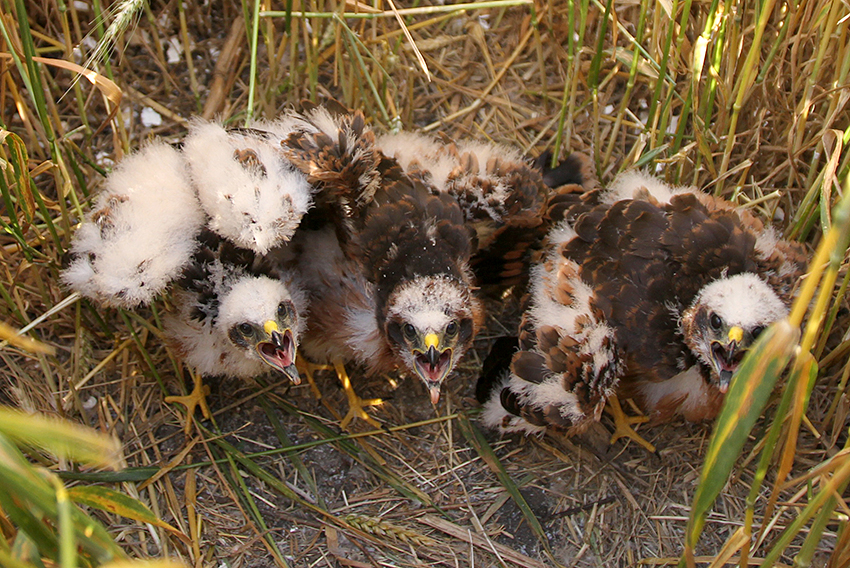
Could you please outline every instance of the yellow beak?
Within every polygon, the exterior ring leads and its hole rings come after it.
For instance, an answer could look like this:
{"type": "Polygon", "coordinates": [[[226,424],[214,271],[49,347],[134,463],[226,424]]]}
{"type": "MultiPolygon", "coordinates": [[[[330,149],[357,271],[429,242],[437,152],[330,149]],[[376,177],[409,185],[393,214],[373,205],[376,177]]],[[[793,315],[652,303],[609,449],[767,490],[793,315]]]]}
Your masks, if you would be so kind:
{"type": "Polygon", "coordinates": [[[430,333],[425,336],[424,341],[425,346],[426,350],[432,347],[437,349],[439,345],[439,339],[438,334],[430,333]]]}
{"type": "Polygon", "coordinates": [[[730,342],[734,341],[737,344],[741,344],[743,337],[743,328],[736,326],[733,327],[728,330],[728,338],[730,342]]]}

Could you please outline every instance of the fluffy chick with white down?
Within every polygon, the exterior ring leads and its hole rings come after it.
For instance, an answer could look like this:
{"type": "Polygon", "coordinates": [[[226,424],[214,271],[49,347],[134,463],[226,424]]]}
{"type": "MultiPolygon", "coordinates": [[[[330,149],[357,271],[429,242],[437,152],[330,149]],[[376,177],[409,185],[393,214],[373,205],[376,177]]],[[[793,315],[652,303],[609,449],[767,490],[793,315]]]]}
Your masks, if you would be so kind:
{"type": "MultiPolygon", "coordinates": [[[[644,174],[631,174],[615,183],[612,190],[598,190],[575,196],[574,202],[562,210],[563,219],[549,234],[543,259],[534,267],[528,305],[519,332],[519,350],[511,361],[509,378],[488,392],[483,419],[487,425],[504,431],[539,432],[550,426],[575,434],[598,418],[611,395],[634,399],[654,423],[680,416],[692,421],[714,419],[744,352],[766,326],[786,316],[796,280],[805,268],[806,258],[801,245],[780,240],[749,212],[692,188],[673,189],[644,174]]],[[[617,430],[628,435],[622,416],[617,430]]]]}
{"type": "Polygon", "coordinates": [[[290,239],[312,203],[313,189],[302,173],[294,169],[280,152],[280,141],[288,132],[292,121],[284,120],[265,125],[257,124],[258,128],[227,131],[218,124],[197,119],[192,123],[183,148],[201,204],[209,216],[209,228],[241,247],[263,254],[290,239]]]}
{"type": "Polygon", "coordinates": [[[179,311],[167,317],[165,323],[166,336],[186,363],[204,375],[221,375],[239,378],[249,378],[261,375],[271,368],[278,371],[294,384],[301,383],[295,364],[296,350],[302,329],[308,300],[291,274],[279,270],[272,273],[259,269],[263,259],[256,259],[251,251],[239,250],[206,230],[201,236],[201,245],[195,255],[193,264],[188,267],[175,292],[174,299],[179,311]]]}
{"type": "Polygon", "coordinates": [[[183,268],[188,264],[195,246],[195,238],[204,223],[205,218],[190,182],[187,168],[179,152],[164,142],[153,142],[122,161],[107,178],[104,190],[96,199],[93,212],[75,233],[71,249],[72,261],[61,277],[76,292],[106,305],[130,308],[149,303],[173,280],[179,277],[183,268]]]}

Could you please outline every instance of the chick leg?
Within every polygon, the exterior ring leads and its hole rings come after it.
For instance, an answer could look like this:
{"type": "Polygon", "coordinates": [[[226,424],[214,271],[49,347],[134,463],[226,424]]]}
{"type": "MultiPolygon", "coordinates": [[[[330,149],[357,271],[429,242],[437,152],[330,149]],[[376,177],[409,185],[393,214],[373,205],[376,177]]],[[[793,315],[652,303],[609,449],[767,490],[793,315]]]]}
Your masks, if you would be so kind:
{"type": "Polygon", "coordinates": [[[186,435],[190,434],[192,421],[194,416],[195,408],[200,406],[203,416],[207,419],[211,418],[211,413],[206,401],[206,397],[210,394],[209,386],[203,384],[201,374],[193,372],[194,388],[190,394],[183,396],[169,396],[165,398],[165,403],[176,403],[185,406],[187,411],[186,423],[184,429],[186,435]]]}
{"type": "Polygon", "coordinates": [[[315,371],[324,370],[334,370],[333,365],[318,364],[310,361],[298,354],[295,362],[298,373],[306,377],[313,394],[317,400],[322,400],[322,395],[316,384],[314,374],[315,371]]]}
{"type": "Polygon", "coordinates": [[[373,399],[363,399],[358,396],[353,389],[349,378],[341,360],[338,359],[333,362],[333,366],[342,385],[348,399],[349,408],[348,412],[340,423],[340,429],[345,430],[353,418],[360,418],[377,428],[382,428],[381,424],[369,415],[364,409],[364,407],[380,405],[383,400],[379,398],[373,399]]]}
{"type": "Polygon", "coordinates": [[[650,453],[655,453],[656,449],[652,444],[637,434],[632,425],[648,422],[649,417],[645,416],[637,416],[631,417],[626,415],[622,409],[618,399],[615,395],[608,398],[608,404],[605,409],[613,416],[615,423],[615,431],[612,435],[609,444],[613,444],[617,440],[624,437],[630,438],[647,449],[650,453]]]}

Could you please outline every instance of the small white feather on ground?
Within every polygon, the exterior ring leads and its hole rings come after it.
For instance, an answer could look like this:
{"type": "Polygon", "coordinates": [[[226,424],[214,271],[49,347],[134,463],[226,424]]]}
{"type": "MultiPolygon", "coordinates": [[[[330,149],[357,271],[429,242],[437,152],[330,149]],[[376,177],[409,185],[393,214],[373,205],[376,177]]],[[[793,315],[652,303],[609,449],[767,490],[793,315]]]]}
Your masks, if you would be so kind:
{"type": "Polygon", "coordinates": [[[255,131],[242,131],[228,132],[218,124],[197,120],[192,125],[184,146],[184,151],[200,201],[210,218],[209,228],[239,246],[261,254],[289,240],[312,203],[312,189],[305,176],[292,167],[266,133],[255,131]]]}
{"type": "Polygon", "coordinates": [[[75,234],[71,249],[73,260],[62,276],[64,282],[83,295],[105,304],[129,308],[148,303],[179,275],[190,259],[195,246],[195,238],[205,219],[190,183],[187,169],[180,153],[164,142],[155,142],[122,161],[108,177],[104,191],[97,197],[92,213],[75,234]]]}

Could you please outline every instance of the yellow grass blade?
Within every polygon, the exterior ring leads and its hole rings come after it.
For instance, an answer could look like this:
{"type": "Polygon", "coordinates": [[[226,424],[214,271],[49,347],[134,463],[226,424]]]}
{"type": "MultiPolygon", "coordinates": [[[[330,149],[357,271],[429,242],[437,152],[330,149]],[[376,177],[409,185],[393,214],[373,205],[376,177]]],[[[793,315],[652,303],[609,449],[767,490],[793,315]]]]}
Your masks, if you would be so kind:
{"type": "Polygon", "coordinates": [[[190,538],[176,528],[158,518],[149,508],[139,501],[120,492],[101,486],[81,486],[68,489],[68,496],[72,501],[138,521],[163,528],[175,536],[188,543],[190,538]]]}
{"type": "Polygon", "coordinates": [[[786,320],[781,320],[768,328],[759,338],[741,364],[733,380],[719,416],[705,458],[698,487],[695,493],[686,533],[685,549],[680,565],[694,566],[694,550],[708,512],[725,484],[750,432],[766,403],[777,380],[786,367],[794,352],[800,337],[800,329],[794,327],[786,320]]]}
{"type": "Polygon", "coordinates": [[[111,562],[101,565],[101,568],[185,568],[184,564],[169,560],[132,560],[134,561],[124,560],[121,561],[111,562]]]}
{"type": "Polygon", "coordinates": [[[55,347],[30,338],[21,334],[17,329],[0,321],[0,340],[5,341],[14,346],[30,352],[51,355],[55,354],[55,347]]]}
{"type": "Polygon", "coordinates": [[[107,467],[117,465],[121,450],[117,440],[68,421],[39,415],[30,415],[20,411],[5,407],[0,407],[0,433],[20,444],[44,449],[58,456],[94,466],[107,467]]]}

